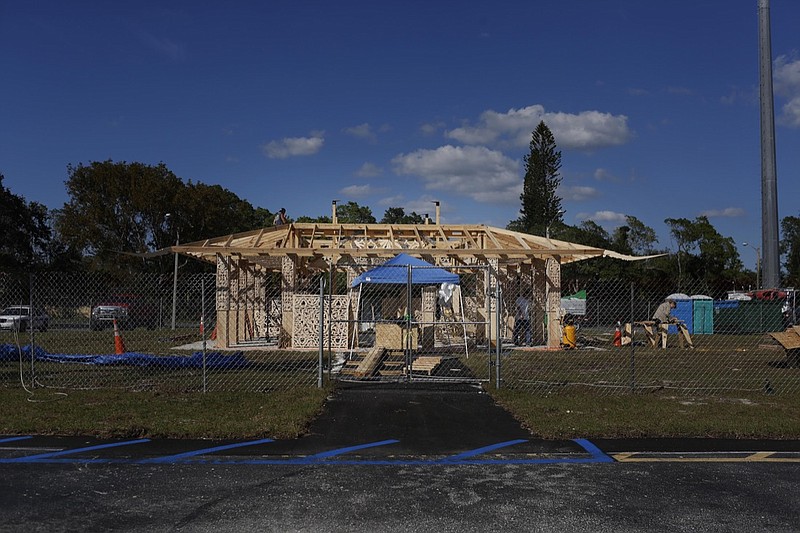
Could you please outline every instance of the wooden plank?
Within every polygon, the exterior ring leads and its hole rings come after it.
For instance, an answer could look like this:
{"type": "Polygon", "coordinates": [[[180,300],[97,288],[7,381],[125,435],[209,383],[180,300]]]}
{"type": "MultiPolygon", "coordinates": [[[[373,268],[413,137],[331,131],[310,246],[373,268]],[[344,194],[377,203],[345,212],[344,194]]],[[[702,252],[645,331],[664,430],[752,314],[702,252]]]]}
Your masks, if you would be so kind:
{"type": "Polygon", "coordinates": [[[800,348],[800,334],[795,330],[796,326],[791,329],[781,332],[770,332],[769,335],[773,337],[784,348],[788,350],[796,349],[800,348]]]}
{"type": "Polygon", "coordinates": [[[441,363],[442,357],[438,356],[420,356],[412,362],[412,371],[414,372],[427,373],[429,376],[441,363]]]}

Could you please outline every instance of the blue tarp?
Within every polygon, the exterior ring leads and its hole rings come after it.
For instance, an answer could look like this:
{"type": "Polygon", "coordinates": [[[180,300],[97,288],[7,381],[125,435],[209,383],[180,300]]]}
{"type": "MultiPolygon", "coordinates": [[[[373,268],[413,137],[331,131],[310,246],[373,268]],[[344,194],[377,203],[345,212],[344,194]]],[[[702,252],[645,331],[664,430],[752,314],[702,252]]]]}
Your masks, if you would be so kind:
{"type": "Polygon", "coordinates": [[[444,269],[436,267],[423,260],[404,254],[400,254],[380,265],[360,275],[353,280],[351,287],[356,287],[361,284],[406,284],[408,280],[407,266],[411,265],[412,277],[412,284],[418,284],[437,285],[443,283],[459,284],[459,276],[444,269]]]}
{"type": "MultiPolygon", "coordinates": [[[[133,352],[121,354],[95,355],[67,354],[49,354],[37,346],[35,353],[35,360],[43,362],[72,363],[95,365],[111,365],[145,367],[170,369],[189,368],[203,368],[203,355],[201,351],[195,352],[190,356],[182,356],[178,355],[162,356],[133,352]]],[[[234,369],[247,367],[248,363],[242,352],[235,352],[231,354],[224,354],[220,352],[207,352],[205,356],[205,364],[207,369],[234,369]]],[[[11,344],[0,345],[0,361],[14,361],[19,360],[19,352],[16,346],[11,344]]],[[[31,349],[30,345],[22,346],[23,360],[30,360],[31,349]]]]}

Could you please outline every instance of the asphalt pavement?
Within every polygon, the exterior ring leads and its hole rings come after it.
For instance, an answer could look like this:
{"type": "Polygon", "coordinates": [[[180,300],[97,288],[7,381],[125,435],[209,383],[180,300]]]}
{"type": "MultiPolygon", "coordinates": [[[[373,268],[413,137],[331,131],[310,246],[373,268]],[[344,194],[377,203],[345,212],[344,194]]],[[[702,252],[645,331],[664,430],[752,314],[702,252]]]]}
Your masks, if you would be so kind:
{"type": "Polygon", "coordinates": [[[800,520],[800,446],[794,441],[724,441],[700,439],[585,440],[546,441],[535,438],[477,386],[412,383],[391,385],[353,384],[336,389],[306,436],[290,440],[180,440],[57,438],[32,435],[0,435],[0,531],[301,531],[465,532],[498,529],[505,531],[680,531],[796,531],[800,520]]]}

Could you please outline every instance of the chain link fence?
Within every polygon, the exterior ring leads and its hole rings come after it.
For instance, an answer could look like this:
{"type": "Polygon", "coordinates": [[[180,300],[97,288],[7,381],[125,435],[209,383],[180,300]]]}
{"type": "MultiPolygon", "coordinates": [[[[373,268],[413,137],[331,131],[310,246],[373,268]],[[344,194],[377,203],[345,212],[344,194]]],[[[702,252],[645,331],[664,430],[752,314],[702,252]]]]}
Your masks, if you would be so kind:
{"type": "MultiPolygon", "coordinates": [[[[307,351],[279,350],[269,335],[267,308],[252,312],[256,302],[242,302],[252,320],[246,328],[252,335],[237,345],[217,346],[217,292],[214,274],[196,274],[179,277],[175,284],[172,275],[127,275],[123,280],[88,274],[44,273],[27,276],[0,275],[0,303],[10,320],[0,323],[0,386],[50,387],[74,389],[119,388],[131,390],[186,391],[259,391],[317,385],[318,356],[307,351]]],[[[267,296],[267,303],[280,298],[280,291],[267,296]]]]}
{"type": "Polygon", "coordinates": [[[720,393],[727,390],[787,393],[800,391],[800,368],[797,349],[783,347],[774,334],[798,337],[791,327],[797,323],[798,310],[795,291],[791,289],[713,293],[705,283],[684,281],[679,289],[657,279],[647,283],[618,280],[600,280],[587,283],[563,279],[556,311],[526,321],[526,317],[537,314],[535,308],[546,304],[524,285],[504,294],[506,309],[503,321],[509,325],[504,336],[512,342],[503,351],[501,386],[537,391],[582,388],[611,393],[671,390],[680,393],[720,393]],[[548,334],[550,349],[539,348],[548,334]],[[548,319],[558,320],[557,328],[548,328],[548,319]],[[527,316],[524,310],[530,301],[534,310],[527,316]],[[534,347],[524,346],[532,334],[534,347]],[[560,338],[551,338],[555,330],[560,338]]]}
{"type": "Polygon", "coordinates": [[[120,279],[88,274],[46,273],[31,275],[0,274],[0,387],[105,388],[169,391],[256,391],[319,386],[328,380],[472,382],[539,393],[587,388],[609,394],[666,390],[678,392],[713,394],[731,390],[786,394],[800,390],[799,342],[792,345],[799,310],[794,289],[715,293],[702,283],[683,282],[678,289],[659,279],[648,284],[623,280],[562,281],[497,275],[496,266],[352,265],[290,279],[278,272],[258,275],[243,268],[224,276],[212,274],[183,275],[134,275],[120,279]],[[675,302],[667,317],[662,305],[668,298],[675,302]]]}

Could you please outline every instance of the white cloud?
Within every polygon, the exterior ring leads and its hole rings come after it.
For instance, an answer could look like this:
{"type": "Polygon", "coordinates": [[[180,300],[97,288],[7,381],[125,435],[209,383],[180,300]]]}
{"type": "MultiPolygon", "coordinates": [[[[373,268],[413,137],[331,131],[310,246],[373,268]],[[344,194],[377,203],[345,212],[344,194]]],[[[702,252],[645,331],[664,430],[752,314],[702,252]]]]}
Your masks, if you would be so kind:
{"type": "Polygon", "coordinates": [[[395,207],[402,206],[405,201],[405,197],[401,195],[393,195],[395,196],[385,197],[378,200],[378,204],[383,206],[390,207],[395,207]]]}
{"type": "Polygon", "coordinates": [[[544,112],[544,107],[540,105],[534,105],[519,109],[511,109],[505,113],[500,113],[490,110],[483,112],[476,126],[468,125],[444,132],[446,137],[457,140],[465,144],[476,144],[524,147],[530,145],[531,133],[542,119],[552,131],[559,148],[589,150],[624,144],[633,136],[627,124],[627,117],[623,115],[614,115],[597,111],[584,111],[578,114],[544,112]]]}
{"type": "Polygon", "coordinates": [[[775,91],[788,99],[787,103],[782,106],[782,112],[779,119],[782,123],[792,127],[800,127],[800,58],[796,58],[796,54],[792,54],[791,56],[781,55],[774,62],[774,81],[775,91]]]}
{"type": "Polygon", "coordinates": [[[782,114],[780,118],[782,124],[785,124],[792,127],[800,127],[800,96],[799,96],[792,99],[782,107],[782,114]]]}
{"type": "Polygon", "coordinates": [[[273,159],[283,159],[296,156],[306,156],[316,154],[322,147],[324,143],[324,132],[312,133],[312,137],[301,137],[287,138],[267,143],[262,146],[262,150],[267,157],[273,159]]]}
{"type": "Polygon", "coordinates": [[[439,130],[444,128],[445,124],[441,122],[435,122],[433,123],[427,123],[420,126],[420,130],[424,135],[428,136],[436,134],[439,130]]]}
{"type": "Polygon", "coordinates": [[[374,188],[371,185],[368,184],[364,185],[353,185],[345,187],[339,190],[339,192],[342,196],[356,198],[363,198],[369,196],[375,192],[374,188]]]}
{"type": "Polygon", "coordinates": [[[577,218],[581,220],[591,220],[597,223],[606,223],[621,224],[626,222],[626,214],[604,210],[602,211],[597,211],[594,213],[578,213],[577,218]]]}
{"type": "Polygon", "coordinates": [[[522,186],[519,162],[511,159],[499,152],[476,146],[458,147],[447,145],[433,150],[420,150],[407,154],[400,154],[392,160],[394,172],[399,175],[417,175],[424,181],[427,189],[434,190],[443,190],[453,193],[464,195],[481,202],[505,203],[518,202],[522,186]]]}
{"type": "Polygon", "coordinates": [[[558,188],[557,193],[563,200],[574,201],[583,201],[599,197],[600,193],[596,188],[585,186],[563,186],[563,185],[558,188]]]}
{"type": "Polygon", "coordinates": [[[369,162],[365,162],[355,173],[356,177],[369,178],[380,176],[383,172],[382,168],[374,164],[369,162]]]}
{"type": "Polygon", "coordinates": [[[619,182],[618,178],[605,169],[601,168],[597,168],[594,173],[594,179],[598,181],[619,182]]]}
{"type": "Polygon", "coordinates": [[[786,95],[795,95],[800,89],[800,58],[795,57],[796,53],[790,56],[782,55],[775,59],[774,64],[774,80],[775,90],[781,94],[786,95]]]}
{"type": "Polygon", "coordinates": [[[364,123],[359,125],[347,128],[342,131],[354,137],[366,140],[370,142],[377,142],[377,136],[368,123],[364,123]]]}
{"type": "Polygon", "coordinates": [[[741,208],[727,207],[729,208],[721,209],[722,210],[716,209],[706,210],[701,213],[701,216],[705,216],[709,218],[722,217],[726,218],[730,218],[741,217],[746,215],[746,211],[741,208]]]}

